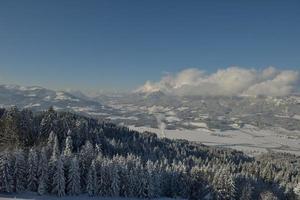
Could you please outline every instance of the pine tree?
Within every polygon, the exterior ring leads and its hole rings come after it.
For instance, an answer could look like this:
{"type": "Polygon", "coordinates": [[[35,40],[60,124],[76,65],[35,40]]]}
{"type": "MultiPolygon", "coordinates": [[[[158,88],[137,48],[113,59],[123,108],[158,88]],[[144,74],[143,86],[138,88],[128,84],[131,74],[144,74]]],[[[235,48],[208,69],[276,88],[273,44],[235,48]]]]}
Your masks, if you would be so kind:
{"type": "Polygon", "coordinates": [[[67,193],[71,195],[76,195],[80,194],[80,176],[79,165],[78,161],[76,157],[74,157],[71,161],[68,173],[67,188],[67,193]]]}
{"type": "Polygon", "coordinates": [[[34,192],[37,191],[38,181],[38,157],[37,153],[35,149],[31,148],[28,157],[28,188],[29,190],[34,192]]]}
{"type": "Polygon", "coordinates": [[[93,145],[88,141],[86,141],[85,145],[81,147],[80,155],[79,160],[80,158],[80,169],[81,183],[81,187],[84,192],[86,190],[87,180],[87,176],[89,168],[91,165],[92,160],[93,160],[95,155],[93,145]]]}
{"type": "Polygon", "coordinates": [[[298,198],[299,200],[300,198],[300,182],[299,182],[294,189],[294,192],[298,198]]]}
{"type": "MultiPolygon", "coordinates": [[[[161,175],[157,165],[157,163],[155,163],[153,175],[154,176],[153,178],[154,184],[153,182],[154,186],[154,197],[159,197],[161,194],[161,175]]],[[[181,182],[180,184],[182,184],[181,182]]]]}
{"type": "Polygon", "coordinates": [[[6,150],[1,154],[0,159],[0,176],[1,174],[0,181],[0,187],[1,185],[0,191],[6,192],[9,193],[13,191],[13,183],[14,185],[13,178],[13,171],[12,162],[12,158],[8,150],[6,150]]]}
{"type": "Polygon", "coordinates": [[[48,162],[46,154],[46,149],[43,147],[40,155],[38,167],[38,194],[40,195],[44,195],[47,191],[48,186],[47,185],[49,180],[48,179],[48,162]]]}
{"type": "Polygon", "coordinates": [[[20,114],[18,110],[15,106],[12,107],[6,110],[1,118],[1,122],[2,126],[1,125],[0,140],[0,146],[8,146],[12,145],[19,146],[22,141],[19,139],[21,139],[19,134],[18,133],[18,128],[20,116],[20,114]]]}
{"type": "Polygon", "coordinates": [[[53,145],[55,141],[55,134],[52,130],[49,134],[47,142],[47,147],[50,149],[52,149],[53,145]]]}
{"type": "Polygon", "coordinates": [[[241,196],[240,199],[246,200],[250,200],[252,199],[251,195],[252,197],[252,189],[251,184],[247,182],[244,186],[242,190],[241,196]]]}
{"type": "Polygon", "coordinates": [[[53,145],[51,159],[50,158],[51,163],[53,161],[55,162],[58,158],[60,155],[59,146],[59,142],[57,136],[58,135],[54,135],[54,141],[53,145]]]}
{"type": "Polygon", "coordinates": [[[100,196],[104,196],[109,195],[110,182],[111,182],[109,172],[108,160],[107,159],[103,159],[103,162],[99,164],[102,165],[99,168],[99,178],[97,182],[98,189],[98,193],[100,196]]]}
{"type": "Polygon", "coordinates": [[[277,196],[271,191],[264,191],[260,193],[259,200],[279,200],[277,196]]]}
{"type": "Polygon", "coordinates": [[[89,167],[87,182],[87,187],[86,189],[89,195],[89,196],[93,196],[96,195],[97,191],[97,175],[96,170],[95,161],[94,159],[90,168],[89,167]]]}
{"type": "Polygon", "coordinates": [[[57,135],[52,132],[53,134],[52,138],[53,136],[52,149],[51,147],[52,152],[50,153],[51,155],[49,162],[48,169],[49,167],[48,174],[49,179],[48,182],[48,191],[52,193],[53,187],[51,183],[53,183],[53,179],[56,168],[58,158],[61,157],[58,155],[60,155],[57,135]]]}
{"type": "Polygon", "coordinates": [[[128,191],[128,195],[126,196],[130,197],[134,197],[135,195],[135,191],[137,191],[136,186],[135,188],[137,181],[136,182],[137,177],[135,176],[135,172],[134,168],[129,168],[128,171],[128,179],[127,177],[128,183],[127,189],[128,191]]]}
{"type": "Polygon", "coordinates": [[[147,180],[146,190],[147,192],[147,198],[153,198],[155,195],[155,188],[154,171],[154,167],[153,162],[152,162],[148,160],[146,164],[146,168],[147,180]]]}
{"type": "Polygon", "coordinates": [[[234,198],[234,194],[232,193],[235,188],[233,189],[232,186],[233,182],[232,178],[226,170],[226,169],[222,168],[224,169],[220,169],[218,173],[215,174],[214,183],[213,183],[216,190],[218,199],[222,199],[229,200],[234,198]]]}
{"type": "Polygon", "coordinates": [[[56,196],[61,197],[65,195],[65,182],[64,167],[63,163],[62,156],[59,156],[56,162],[55,163],[55,169],[53,177],[52,188],[53,186],[52,193],[58,195],[56,196]]]}
{"type": "Polygon", "coordinates": [[[147,175],[145,171],[144,167],[140,167],[142,168],[138,169],[137,176],[138,174],[138,179],[136,180],[140,180],[138,182],[139,187],[136,189],[138,189],[137,194],[138,197],[143,198],[147,197],[147,175]]]}
{"type": "Polygon", "coordinates": [[[234,200],[236,198],[236,194],[237,192],[235,180],[233,176],[234,175],[230,175],[229,179],[228,180],[229,194],[229,198],[230,200],[234,200]]]}
{"type": "Polygon", "coordinates": [[[66,158],[70,157],[72,154],[73,146],[73,142],[71,136],[71,132],[72,131],[68,130],[67,137],[66,136],[65,146],[63,154],[66,158]]]}
{"type": "MultiPolygon", "coordinates": [[[[45,113],[42,120],[41,121],[39,128],[40,127],[39,133],[40,131],[41,136],[48,135],[46,134],[51,134],[51,133],[55,128],[55,124],[53,123],[55,116],[55,112],[52,106],[45,112],[45,113]]],[[[52,145],[51,146],[52,148],[52,145]]]]}
{"type": "Polygon", "coordinates": [[[194,167],[191,171],[191,174],[189,182],[189,190],[188,195],[189,199],[203,199],[207,193],[206,188],[208,183],[206,181],[203,173],[198,167],[194,167]]]}
{"type": "Polygon", "coordinates": [[[273,181],[274,177],[274,173],[275,169],[274,171],[273,166],[272,164],[268,162],[264,168],[261,173],[261,175],[264,179],[266,181],[270,183],[273,181]]]}
{"type": "Polygon", "coordinates": [[[21,192],[25,191],[26,185],[26,172],[27,168],[25,158],[24,153],[21,149],[17,149],[14,153],[15,160],[14,165],[14,178],[13,176],[14,182],[14,191],[18,193],[21,192]]]}
{"type": "Polygon", "coordinates": [[[120,182],[119,171],[118,166],[114,165],[116,166],[111,166],[110,171],[111,186],[110,191],[111,189],[110,195],[114,197],[118,197],[120,194],[120,182]]]}

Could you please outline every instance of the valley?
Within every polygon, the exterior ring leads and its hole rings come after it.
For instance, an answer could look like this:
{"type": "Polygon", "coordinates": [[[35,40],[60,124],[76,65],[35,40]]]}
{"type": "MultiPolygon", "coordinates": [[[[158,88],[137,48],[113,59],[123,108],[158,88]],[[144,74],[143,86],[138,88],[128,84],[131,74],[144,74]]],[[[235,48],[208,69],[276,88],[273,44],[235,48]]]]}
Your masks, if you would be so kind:
{"type": "Polygon", "coordinates": [[[300,96],[294,95],[283,97],[265,97],[261,96],[255,97],[251,96],[229,97],[203,97],[199,96],[183,97],[173,96],[167,95],[162,92],[121,94],[109,95],[102,95],[91,97],[86,96],[81,93],[72,93],[61,91],[59,92],[39,87],[27,87],[6,85],[2,85],[0,88],[1,93],[0,98],[0,106],[5,107],[16,106],[20,108],[25,108],[40,111],[48,109],[51,105],[56,111],[68,111],[85,115],[102,121],[111,122],[123,126],[127,126],[134,130],[151,132],[155,133],[160,137],[166,137],[172,139],[184,139],[209,145],[232,148],[243,151],[249,155],[256,155],[270,151],[285,152],[300,155],[300,96]]]}

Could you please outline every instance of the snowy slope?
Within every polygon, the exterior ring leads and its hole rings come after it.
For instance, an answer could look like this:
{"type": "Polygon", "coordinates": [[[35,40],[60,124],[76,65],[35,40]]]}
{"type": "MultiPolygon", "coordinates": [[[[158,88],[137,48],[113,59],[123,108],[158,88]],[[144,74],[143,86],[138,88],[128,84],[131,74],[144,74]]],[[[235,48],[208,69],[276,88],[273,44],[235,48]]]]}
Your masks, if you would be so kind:
{"type": "MultiPolygon", "coordinates": [[[[230,130],[226,131],[214,130],[208,130],[204,128],[201,128],[193,130],[182,129],[180,130],[164,130],[164,134],[167,138],[174,139],[184,139],[188,140],[202,143],[206,145],[215,146],[226,147],[235,149],[240,150],[250,155],[256,155],[262,153],[267,152],[271,150],[273,151],[293,153],[293,154],[300,155],[300,131],[276,130],[267,129],[263,130],[249,125],[239,130],[230,130]]],[[[128,126],[133,130],[144,132],[145,131],[157,133],[157,135],[162,136],[160,129],[146,127],[142,127],[128,126]]]]}

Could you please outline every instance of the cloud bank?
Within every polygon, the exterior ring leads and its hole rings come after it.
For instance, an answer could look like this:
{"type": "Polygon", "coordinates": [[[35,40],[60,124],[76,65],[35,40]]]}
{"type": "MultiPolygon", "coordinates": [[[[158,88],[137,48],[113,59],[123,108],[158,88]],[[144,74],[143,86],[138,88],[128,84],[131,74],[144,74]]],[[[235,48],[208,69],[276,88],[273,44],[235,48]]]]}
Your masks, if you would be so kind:
{"type": "Polygon", "coordinates": [[[273,67],[269,67],[263,70],[248,69],[237,67],[230,67],[226,69],[221,69],[214,73],[208,74],[203,71],[194,68],[186,69],[176,74],[170,74],[162,77],[160,81],[156,82],[147,81],[144,85],[138,88],[135,92],[143,92],[145,93],[161,91],[170,94],[184,96],[192,95],[213,96],[230,96],[251,95],[255,96],[259,95],[272,96],[285,96],[295,92],[299,82],[299,72],[290,70],[279,70],[273,67]]]}

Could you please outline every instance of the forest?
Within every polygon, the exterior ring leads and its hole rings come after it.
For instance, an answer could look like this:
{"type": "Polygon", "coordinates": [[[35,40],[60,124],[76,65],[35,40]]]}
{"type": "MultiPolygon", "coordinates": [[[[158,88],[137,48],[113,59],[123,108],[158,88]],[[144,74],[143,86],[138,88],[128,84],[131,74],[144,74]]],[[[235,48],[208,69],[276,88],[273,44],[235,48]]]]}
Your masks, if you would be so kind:
{"type": "Polygon", "coordinates": [[[215,199],[226,200],[241,199],[245,200],[256,199],[300,199],[300,157],[285,153],[271,152],[255,157],[250,157],[239,151],[218,147],[209,147],[198,143],[157,137],[155,134],[147,132],[141,133],[131,130],[126,127],[68,112],[58,112],[51,108],[42,112],[33,112],[27,109],[20,110],[15,107],[0,110],[0,193],[21,193],[31,191],[41,195],[72,196],[86,193],[91,196],[124,197],[150,198],[163,197],[194,199],[215,199]]]}

